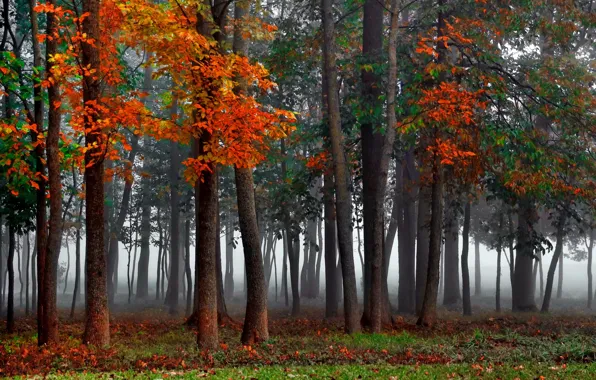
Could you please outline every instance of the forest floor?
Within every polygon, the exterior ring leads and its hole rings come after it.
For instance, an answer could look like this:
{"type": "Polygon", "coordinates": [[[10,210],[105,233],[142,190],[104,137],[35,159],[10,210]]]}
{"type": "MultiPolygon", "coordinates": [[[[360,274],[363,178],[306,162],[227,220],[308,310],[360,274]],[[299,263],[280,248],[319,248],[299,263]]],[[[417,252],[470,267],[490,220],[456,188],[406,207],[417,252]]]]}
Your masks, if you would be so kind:
{"type": "MultiPolygon", "coordinates": [[[[596,378],[596,315],[579,313],[547,315],[533,314],[479,314],[464,318],[459,313],[442,310],[437,324],[431,329],[416,327],[414,318],[395,316],[395,323],[380,334],[361,333],[349,336],[342,333],[341,319],[324,321],[321,307],[303,306],[301,318],[289,318],[286,309],[275,309],[270,312],[270,340],[252,347],[243,347],[240,343],[241,323],[229,323],[220,328],[221,351],[209,353],[197,351],[195,330],[184,325],[184,319],[171,317],[162,308],[145,308],[141,311],[114,311],[111,320],[111,344],[109,348],[83,347],[80,340],[84,326],[82,312],[72,321],[65,315],[61,317],[60,332],[61,344],[55,347],[37,347],[34,318],[17,318],[17,332],[11,335],[0,333],[0,377],[97,378],[194,378],[198,377],[229,378],[377,378],[394,379],[483,377],[490,378],[596,378]]],[[[232,318],[241,322],[240,306],[230,307],[232,318]]]]}

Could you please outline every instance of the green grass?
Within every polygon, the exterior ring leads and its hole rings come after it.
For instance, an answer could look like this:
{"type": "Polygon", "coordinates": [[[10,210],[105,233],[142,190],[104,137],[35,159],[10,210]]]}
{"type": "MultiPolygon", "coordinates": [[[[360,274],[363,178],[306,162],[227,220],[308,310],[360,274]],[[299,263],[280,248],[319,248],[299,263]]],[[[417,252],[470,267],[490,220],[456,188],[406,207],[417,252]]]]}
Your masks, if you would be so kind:
{"type": "Polygon", "coordinates": [[[131,372],[125,372],[98,374],[80,374],[50,375],[47,379],[63,379],[67,378],[86,379],[117,378],[126,379],[140,378],[155,379],[171,378],[188,379],[195,379],[199,377],[206,377],[214,379],[277,379],[284,378],[307,379],[311,378],[330,379],[380,378],[387,379],[430,379],[471,378],[480,377],[490,379],[534,379],[543,376],[548,379],[564,378],[587,379],[596,378],[596,364],[572,364],[565,367],[545,364],[533,364],[525,366],[496,365],[496,366],[460,364],[450,365],[373,366],[339,365],[301,366],[291,367],[279,366],[227,368],[208,371],[189,371],[131,372]]]}

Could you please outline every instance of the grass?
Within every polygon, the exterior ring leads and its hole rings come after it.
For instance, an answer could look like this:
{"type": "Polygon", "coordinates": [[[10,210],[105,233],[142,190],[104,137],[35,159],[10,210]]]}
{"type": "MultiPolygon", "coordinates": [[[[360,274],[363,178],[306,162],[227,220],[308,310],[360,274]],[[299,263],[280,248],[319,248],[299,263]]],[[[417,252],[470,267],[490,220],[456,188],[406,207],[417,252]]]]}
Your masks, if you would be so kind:
{"type": "Polygon", "coordinates": [[[450,378],[454,377],[519,378],[596,378],[596,320],[590,317],[492,316],[478,316],[471,318],[449,317],[430,330],[416,327],[411,320],[402,320],[381,334],[358,333],[350,336],[343,334],[340,320],[322,322],[322,318],[290,319],[275,317],[270,323],[271,339],[252,347],[243,347],[239,342],[240,330],[237,324],[220,328],[221,350],[209,353],[201,352],[196,348],[196,335],[193,329],[183,325],[182,319],[172,319],[164,315],[118,315],[113,319],[111,329],[111,346],[105,349],[81,346],[82,321],[64,322],[61,328],[61,345],[51,348],[37,348],[33,323],[28,323],[15,335],[0,335],[0,375],[94,378],[172,377],[189,378],[204,376],[215,378],[349,378],[450,378]]]}

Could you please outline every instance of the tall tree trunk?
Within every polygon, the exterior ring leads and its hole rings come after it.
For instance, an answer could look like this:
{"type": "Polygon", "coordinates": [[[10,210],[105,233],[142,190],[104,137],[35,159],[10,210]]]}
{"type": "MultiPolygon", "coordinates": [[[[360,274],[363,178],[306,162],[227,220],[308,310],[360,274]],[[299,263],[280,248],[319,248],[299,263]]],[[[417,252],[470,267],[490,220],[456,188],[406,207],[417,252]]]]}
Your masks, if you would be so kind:
{"type": "MultiPolygon", "coordinates": [[[[175,316],[178,312],[180,277],[180,232],[180,183],[179,175],[180,169],[180,155],[178,142],[171,141],[170,144],[170,208],[171,215],[170,224],[170,254],[171,260],[170,273],[166,303],[169,307],[169,313],[175,316]]],[[[178,100],[174,97],[170,111],[170,118],[175,121],[178,111],[178,100]]]]}
{"type": "Polygon", "coordinates": [[[430,238],[430,230],[431,212],[430,203],[432,187],[421,183],[418,200],[417,221],[416,268],[416,313],[420,315],[424,298],[426,288],[429,260],[430,238]]]}
{"type": "Polygon", "coordinates": [[[509,269],[511,290],[513,295],[514,283],[515,264],[514,249],[514,230],[513,219],[511,209],[508,213],[508,220],[509,236],[508,240],[509,256],[509,269]]]}
{"type": "Polygon", "coordinates": [[[7,261],[8,283],[7,313],[6,326],[7,332],[10,333],[14,332],[14,265],[15,243],[15,233],[13,225],[9,225],[9,243],[7,261]]]}
{"type": "Polygon", "coordinates": [[[217,204],[218,205],[217,220],[216,257],[216,270],[217,292],[217,312],[218,324],[220,325],[228,323],[231,319],[228,314],[227,308],[224,295],[223,276],[222,271],[221,248],[221,228],[219,210],[219,198],[217,204]]]}
{"type": "MultiPolygon", "coordinates": [[[[496,248],[497,250],[497,265],[496,286],[496,290],[495,294],[496,302],[496,311],[499,312],[501,311],[501,286],[502,264],[501,266],[502,260],[502,249],[503,251],[502,241],[500,237],[498,237],[496,248]]],[[[503,226],[503,213],[501,210],[499,213],[499,220],[498,233],[501,234],[503,226]]]]}
{"type": "Polygon", "coordinates": [[[287,233],[283,230],[283,257],[282,280],[282,287],[284,291],[285,305],[287,308],[289,305],[289,301],[288,278],[288,242],[287,233]]]}
{"type": "Polygon", "coordinates": [[[300,312],[300,302],[299,279],[299,268],[300,246],[300,240],[298,234],[291,232],[291,227],[287,228],[288,242],[288,253],[290,276],[290,280],[292,292],[292,316],[297,316],[300,312]]]}
{"type": "MultiPolygon", "coordinates": [[[[431,326],[434,322],[436,318],[436,308],[438,292],[439,272],[439,268],[441,252],[441,241],[443,214],[443,170],[440,157],[438,153],[438,149],[435,149],[432,159],[432,168],[431,203],[430,207],[431,211],[429,244],[428,265],[426,280],[426,284],[422,306],[417,323],[418,325],[431,326]]],[[[440,65],[446,61],[447,47],[444,39],[446,24],[443,8],[445,4],[445,0],[438,0],[438,7],[437,30],[437,49],[438,54],[437,63],[440,65]]],[[[435,126],[433,129],[432,141],[437,142],[440,136],[439,129],[435,126]]]]}
{"type": "Polygon", "coordinates": [[[544,281],[543,262],[543,256],[541,255],[540,254],[538,259],[539,265],[539,278],[540,284],[539,295],[540,299],[543,299],[544,297],[544,281]]]}
{"type": "Polygon", "coordinates": [[[414,182],[415,184],[415,168],[413,158],[413,151],[409,150],[406,154],[404,161],[401,166],[402,172],[400,175],[401,180],[400,187],[401,195],[398,205],[399,209],[398,216],[398,238],[399,272],[398,309],[401,313],[413,314],[416,310],[416,281],[415,277],[416,269],[416,232],[415,228],[416,224],[415,195],[414,182]]]}
{"type": "Polygon", "coordinates": [[[589,243],[587,246],[587,252],[588,258],[587,262],[588,292],[587,308],[590,309],[592,308],[593,295],[592,291],[593,287],[592,264],[593,258],[594,234],[594,228],[591,227],[589,231],[589,243]]]}
{"type": "MultiPolygon", "coordinates": [[[[62,188],[60,174],[60,165],[59,146],[61,117],[59,107],[55,107],[60,102],[60,95],[57,81],[48,87],[48,99],[49,103],[46,147],[50,201],[49,230],[43,279],[44,283],[42,297],[44,316],[42,324],[42,334],[39,340],[39,344],[58,343],[57,289],[57,270],[61,244],[62,224],[62,188]]],[[[57,53],[58,47],[58,39],[48,39],[46,46],[46,71],[53,77],[53,60],[47,59],[57,53]]],[[[48,13],[47,18],[47,34],[51,36],[58,33],[58,20],[54,14],[48,13]]],[[[51,0],[50,4],[55,5],[55,0],[51,0]]]]}
{"type": "MultiPolygon", "coordinates": [[[[323,222],[321,216],[318,219],[317,225],[318,243],[317,248],[318,246],[318,251],[316,264],[315,277],[315,283],[313,289],[314,294],[312,295],[316,298],[318,298],[320,294],[320,280],[321,266],[323,254],[323,237],[322,226],[323,222]]],[[[276,275],[277,277],[277,272],[276,275]]]]}
{"type": "MultiPolygon", "coordinates": [[[[109,144],[102,132],[98,127],[97,122],[100,116],[94,111],[84,121],[85,132],[85,143],[87,150],[85,154],[85,163],[86,235],[86,262],[85,266],[86,298],[86,321],[83,342],[99,346],[108,345],[110,340],[108,303],[107,296],[107,277],[106,258],[104,248],[104,189],[103,185],[104,173],[103,160],[98,158],[102,154],[103,144],[109,144]]],[[[98,41],[100,37],[99,20],[99,0],[83,0],[82,12],[89,15],[83,21],[82,32],[87,34],[88,38],[98,41]]],[[[100,83],[98,77],[90,75],[83,78],[83,100],[86,105],[97,103],[100,95],[100,83]]],[[[99,50],[97,46],[87,43],[82,43],[82,65],[96,72],[100,72],[99,50]]]]}
{"type": "Polygon", "coordinates": [[[325,283],[326,293],[325,297],[326,301],[325,318],[332,318],[338,315],[337,283],[336,274],[337,276],[336,265],[337,259],[336,236],[336,227],[334,197],[333,191],[334,189],[332,174],[326,174],[324,180],[324,196],[325,240],[325,283]]]}
{"type": "Polygon", "coordinates": [[[512,303],[512,307],[513,311],[536,311],[534,288],[532,284],[534,279],[532,271],[533,257],[533,245],[530,240],[532,235],[534,224],[537,216],[535,207],[529,199],[522,199],[520,203],[518,216],[517,253],[515,260],[515,268],[513,276],[512,303]]]}
{"type": "MultiPolygon", "coordinates": [[[[36,264],[37,260],[37,232],[36,230],[35,242],[33,252],[31,256],[31,287],[32,291],[31,306],[33,312],[36,312],[38,310],[37,297],[37,268],[36,264]]],[[[1,304],[0,307],[1,310],[1,304]]],[[[1,270],[1,265],[0,268],[1,270]]]]}
{"type": "MultiPolygon", "coordinates": [[[[198,329],[197,342],[200,349],[217,349],[218,343],[217,308],[216,242],[218,238],[216,225],[217,221],[217,177],[213,163],[206,163],[210,168],[203,171],[201,180],[195,184],[196,214],[196,233],[197,239],[195,268],[197,288],[197,300],[198,304],[197,313],[198,329]]],[[[200,138],[195,141],[195,151],[199,157],[204,154],[205,145],[209,143],[213,137],[209,132],[203,131],[200,138]]]]}
{"type": "MultiPolygon", "coordinates": [[[[39,187],[36,192],[36,219],[35,223],[36,227],[34,255],[35,259],[32,266],[32,306],[37,312],[37,320],[38,344],[44,344],[41,340],[44,316],[41,296],[43,293],[43,274],[45,263],[47,239],[46,216],[46,182],[41,175],[36,180],[39,187]],[[38,289],[40,297],[37,297],[38,289]]],[[[38,126],[43,126],[44,102],[42,94],[42,87],[36,84],[33,88],[34,102],[34,120],[30,120],[38,126]]],[[[42,144],[37,144],[34,150],[35,168],[37,173],[45,173],[44,160],[43,162],[44,150],[42,144]]],[[[31,23],[31,31],[33,36],[39,35],[38,16],[35,10],[36,0],[29,0],[31,23]]],[[[40,45],[38,38],[32,38],[33,56],[33,66],[38,67],[42,66],[40,45]]],[[[42,131],[32,130],[30,134],[32,142],[36,144],[38,133],[42,131]]]]}
{"type": "Polygon", "coordinates": [[[564,255],[563,253],[559,256],[558,273],[558,277],[557,292],[556,296],[557,300],[562,298],[563,280],[563,263],[564,255]]]}
{"type": "Polygon", "coordinates": [[[224,292],[227,299],[231,300],[234,295],[234,281],[233,274],[234,276],[233,257],[234,250],[233,241],[234,237],[233,222],[231,213],[229,213],[225,233],[226,249],[225,247],[226,255],[226,269],[224,281],[224,292]]]}
{"type": "Polygon", "coordinates": [[[66,242],[67,260],[67,267],[66,269],[64,282],[63,295],[66,294],[67,287],[68,283],[68,279],[70,268],[70,251],[68,241],[66,242]]]}
{"type": "Polygon", "coordinates": [[[30,275],[29,271],[31,254],[30,249],[29,233],[27,232],[24,236],[24,240],[26,243],[26,248],[23,248],[26,255],[25,278],[25,315],[28,316],[30,315],[30,306],[29,291],[30,275]]]}
{"type": "Polygon", "coordinates": [[[481,278],[480,247],[480,241],[476,238],[474,242],[475,246],[475,288],[474,295],[479,297],[482,293],[481,278]]]}
{"type": "Polygon", "coordinates": [[[321,9],[322,15],[324,41],[323,45],[324,65],[324,74],[326,78],[327,90],[328,120],[333,163],[336,197],[336,208],[339,248],[342,271],[344,300],[345,332],[352,333],[359,331],[357,289],[353,253],[353,247],[351,223],[352,217],[352,207],[348,176],[349,172],[344,149],[344,139],[341,129],[339,90],[337,76],[334,35],[333,0],[323,0],[321,9]]]}
{"type": "Polygon", "coordinates": [[[190,216],[186,214],[185,227],[185,271],[187,284],[186,309],[186,315],[188,316],[192,313],[193,291],[193,284],[191,271],[190,260],[190,216]]]}
{"type": "MultiPolygon", "coordinates": [[[[386,175],[381,168],[384,163],[384,136],[375,131],[376,125],[382,121],[373,119],[375,107],[379,106],[379,98],[381,94],[380,77],[372,70],[362,70],[361,74],[363,85],[362,89],[363,105],[366,109],[367,119],[362,120],[361,129],[362,169],[363,173],[362,182],[364,241],[364,259],[365,263],[364,282],[364,313],[362,319],[363,324],[370,327],[373,332],[380,332],[382,319],[382,250],[383,208],[378,206],[383,204],[384,198],[384,189],[386,185],[386,175]]],[[[383,31],[383,4],[376,0],[365,0],[363,10],[363,43],[362,47],[363,55],[371,65],[379,62],[382,51],[383,31]]],[[[387,128],[388,133],[394,128],[387,128]]]]}
{"type": "MultiPolygon", "coordinates": [[[[263,265],[259,242],[259,233],[257,224],[254,193],[254,181],[252,175],[252,169],[235,167],[235,174],[239,221],[244,251],[247,279],[247,302],[244,326],[241,338],[242,344],[249,345],[268,339],[267,292],[265,281],[263,265]]],[[[234,37],[235,51],[244,51],[244,45],[242,37],[239,30],[234,37]]],[[[245,9],[237,2],[236,7],[235,18],[239,19],[245,16],[245,9]]]]}
{"type": "MultiPolygon", "coordinates": [[[[75,238],[75,281],[72,301],[70,315],[70,319],[74,318],[76,303],[80,295],[80,281],[81,259],[81,233],[80,231],[82,226],[80,225],[77,228],[75,238]]],[[[83,200],[81,200],[79,205],[78,222],[80,224],[82,223],[82,216],[83,200]]]]}
{"type": "Polygon", "coordinates": [[[21,308],[23,305],[23,294],[24,286],[22,272],[21,253],[22,251],[20,247],[20,240],[18,236],[17,235],[16,242],[17,266],[18,270],[19,280],[20,289],[19,294],[19,304],[21,308]]]}
{"type": "Polygon", "coordinates": [[[463,242],[461,262],[462,270],[463,296],[463,315],[472,315],[472,310],[470,292],[470,280],[468,263],[469,243],[470,217],[470,207],[471,209],[470,201],[467,201],[464,212],[463,237],[463,242]]]}
{"type": "Polygon", "coordinates": [[[444,261],[445,265],[444,284],[444,295],[443,304],[447,306],[452,305],[457,305],[461,300],[459,273],[459,229],[456,211],[452,209],[447,213],[446,220],[447,225],[445,231],[444,261]]]}
{"type": "Polygon", "coordinates": [[[559,217],[557,225],[556,240],[556,244],[552,259],[548,270],[547,279],[544,298],[541,309],[541,313],[548,313],[549,311],[555,273],[559,259],[562,255],[563,248],[564,230],[567,216],[566,211],[561,211],[559,217]]]}

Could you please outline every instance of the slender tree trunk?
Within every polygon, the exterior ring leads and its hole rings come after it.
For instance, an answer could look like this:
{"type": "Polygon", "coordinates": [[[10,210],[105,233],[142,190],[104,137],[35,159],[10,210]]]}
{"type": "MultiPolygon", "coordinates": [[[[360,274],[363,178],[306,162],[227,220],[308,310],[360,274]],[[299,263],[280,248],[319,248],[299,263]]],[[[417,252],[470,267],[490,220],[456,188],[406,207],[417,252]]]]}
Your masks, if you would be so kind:
{"type": "MultiPolygon", "coordinates": [[[[426,284],[422,306],[417,323],[419,325],[428,326],[432,326],[436,318],[436,308],[438,292],[439,272],[439,268],[441,252],[441,241],[443,214],[443,170],[440,157],[438,153],[438,149],[435,148],[432,160],[431,210],[428,265],[426,284]]],[[[437,63],[440,65],[446,61],[447,47],[444,39],[445,33],[446,23],[442,8],[445,4],[445,0],[438,0],[438,6],[437,31],[437,49],[438,54],[437,63]]],[[[435,126],[433,129],[432,141],[437,142],[440,136],[439,129],[435,126]]]]}
{"type": "Polygon", "coordinates": [[[562,298],[563,280],[563,263],[564,255],[562,252],[560,256],[559,255],[558,275],[557,293],[556,296],[557,300],[562,298]]]}
{"type": "Polygon", "coordinates": [[[541,254],[538,259],[539,265],[539,270],[540,290],[540,295],[539,293],[540,299],[542,299],[544,298],[544,281],[543,262],[543,258],[541,254]]]}
{"type": "Polygon", "coordinates": [[[443,304],[447,306],[452,305],[457,305],[461,300],[459,273],[459,227],[456,212],[453,210],[447,213],[446,222],[447,224],[445,233],[444,258],[445,271],[444,278],[444,293],[443,304]]]}
{"type": "Polygon", "coordinates": [[[480,253],[480,241],[476,238],[474,243],[475,245],[475,288],[474,295],[477,296],[481,296],[482,292],[481,280],[480,253]]]}
{"type": "MultiPolygon", "coordinates": [[[[75,282],[74,286],[70,316],[71,319],[74,318],[76,303],[79,297],[80,293],[80,281],[81,259],[81,237],[80,230],[81,226],[78,226],[76,233],[75,260],[75,282]]],[[[82,200],[79,209],[79,223],[81,222],[82,200]]]]}
{"type": "MultiPolygon", "coordinates": [[[[62,188],[60,174],[60,165],[59,146],[61,117],[59,108],[55,105],[61,100],[57,81],[48,86],[48,102],[49,100],[46,146],[49,191],[50,199],[49,232],[47,244],[46,259],[44,268],[42,302],[43,302],[44,316],[42,324],[42,334],[39,340],[40,344],[58,343],[57,289],[57,270],[61,244],[62,224],[62,188]]],[[[55,15],[48,13],[47,34],[52,35],[56,34],[58,29],[58,21],[55,15]]],[[[47,41],[46,46],[46,54],[48,58],[58,52],[58,40],[54,38],[47,41]]],[[[46,71],[52,76],[54,65],[53,60],[46,59],[46,71]]],[[[55,0],[51,0],[50,4],[55,5],[55,0]]]]}
{"type": "Polygon", "coordinates": [[[548,313],[549,311],[555,273],[559,259],[562,255],[563,248],[564,230],[567,216],[565,211],[561,211],[558,222],[556,236],[556,244],[552,259],[548,270],[547,279],[544,298],[541,309],[541,313],[548,313]]]}
{"type": "Polygon", "coordinates": [[[20,240],[18,236],[17,235],[16,242],[17,266],[19,278],[20,291],[19,292],[19,304],[21,308],[23,305],[23,294],[24,286],[22,273],[21,254],[22,251],[20,245],[20,240]]]}
{"type": "MultiPolygon", "coordinates": [[[[171,259],[170,272],[166,302],[169,306],[169,313],[175,316],[178,312],[180,277],[180,239],[180,195],[180,183],[179,175],[180,169],[180,155],[178,142],[171,141],[170,144],[170,205],[171,218],[170,223],[170,255],[171,259]]],[[[175,97],[170,110],[170,118],[175,121],[178,111],[178,103],[175,97]]]]}
{"type": "Polygon", "coordinates": [[[288,242],[287,233],[283,230],[283,257],[282,280],[282,287],[284,291],[285,305],[287,308],[289,305],[289,301],[288,278],[288,242]]]}
{"type": "Polygon", "coordinates": [[[187,214],[185,222],[185,250],[186,254],[185,259],[185,269],[187,285],[186,308],[186,315],[188,316],[192,313],[193,291],[193,284],[191,271],[190,260],[190,218],[187,214]]]}
{"type": "Polygon", "coordinates": [[[67,287],[70,268],[70,251],[68,241],[66,242],[67,260],[67,267],[66,269],[64,282],[63,295],[66,294],[67,287]]]}
{"type": "Polygon", "coordinates": [[[222,268],[221,251],[221,228],[219,212],[219,198],[218,201],[217,224],[216,253],[216,263],[217,297],[217,304],[218,324],[221,325],[228,323],[231,319],[228,314],[227,307],[225,302],[223,280],[222,268]]]}
{"type": "Polygon", "coordinates": [[[30,306],[29,291],[30,275],[29,271],[31,254],[30,249],[29,233],[27,232],[24,236],[26,244],[26,248],[24,247],[24,251],[26,254],[25,278],[25,315],[28,316],[30,315],[30,306]]]}
{"type": "MultiPolygon", "coordinates": [[[[321,266],[323,254],[323,237],[322,226],[323,222],[321,217],[319,217],[317,225],[318,243],[317,248],[318,246],[318,252],[316,265],[315,278],[315,284],[313,289],[315,298],[318,298],[320,294],[320,280],[321,266]]],[[[276,275],[277,277],[277,272],[276,275]]]]}
{"type": "Polygon", "coordinates": [[[337,258],[336,237],[336,231],[335,210],[333,189],[333,178],[332,174],[326,174],[324,180],[324,207],[325,229],[325,281],[326,293],[325,297],[326,301],[325,318],[332,318],[338,315],[337,283],[336,274],[337,276],[336,265],[337,258]]]}
{"type": "Polygon", "coordinates": [[[589,243],[587,247],[587,251],[588,259],[587,266],[588,288],[588,295],[587,308],[590,309],[592,308],[593,295],[592,291],[593,287],[592,264],[593,258],[594,232],[594,229],[590,227],[589,234],[589,243]]]}
{"type": "Polygon", "coordinates": [[[291,232],[291,227],[287,228],[288,240],[288,253],[290,276],[290,280],[292,292],[292,316],[297,316],[300,312],[300,302],[299,279],[299,268],[300,246],[300,240],[298,235],[291,232]]]}
{"type": "Polygon", "coordinates": [[[322,16],[324,41],[323,45],[324,65],[324,74],[326,78],[327,88],[325,92],[327,96],[329,132],[331,141],[336,197],[336,209],[339,247],[342,271],[344,300],[345,331],[350,334],[359,331],[357,289],[353,253],[353,247],[351,223],[352,217],[352,207],[347,165],[344,148],[344,138],[341,130],[340,107],[339,99],[334,37],[333,0],[322,0],[322,16]]]}
{"type": "Polygon", "coordinates": [[[417,219],[417,234],[416,257],[416,313],[420,314],[422,307],[426,286],[428,270],[430,242],[430,227],[431,215],[430,210],[431,186],[421,184],[419,193],[417,219]]]}
{"type": "Polygon", "coordinates": [[[233,244],[234,234],[232,217],[230,212],[228,216],[227,224],[225,233],[226,247],[226,271],[224,281],[224,290],[226,298],[230,300],[234,297],[234,281],[233,277],[234,273],[233,264],[233,257],[234,249],[233,244]]]}
{"type": "Polygon", "coordinates": [[[468,316],[472,314],[472,309],[470,293],[470,280],[468,263],[469,243],[470,217],[471,209],[470,201],[467,201],[464,212],[463,237],[463,242],[461,262],[462,270],[463,296],[463,314],[468,316]]]}
{"type": "Polygon", "coordinates": [[[501,264],[502,248],[500,244],[497,247],[497,266],[496,289],[495,295],[496,301],[496,311],[499,312],[501,311],[501,273],[502,271],[501,264]]]}
{"type": "MultiPolygon", "coordinates": [[[[37,264],[36,266],[37,258],[37,232],[36,230],[35,242],[34,247],[31,259],[31,287],[32,291],[31,306],[33,312],[36,312],[38,310],[37,295],[37,264]]],[[[0,307],[1,310],[1,304],[0,307]]],[[[1,270],[1,265],[0,268],[1,270]]]]}
{"type": "Polygon", "coordinates": [[[7,260],[8,282],[7,313],[7,317],[6,328],[8,333],[14,332],[14,265],[15,243],[15,233],[13,225],[9,225],[9,243],[7,260]]]}

